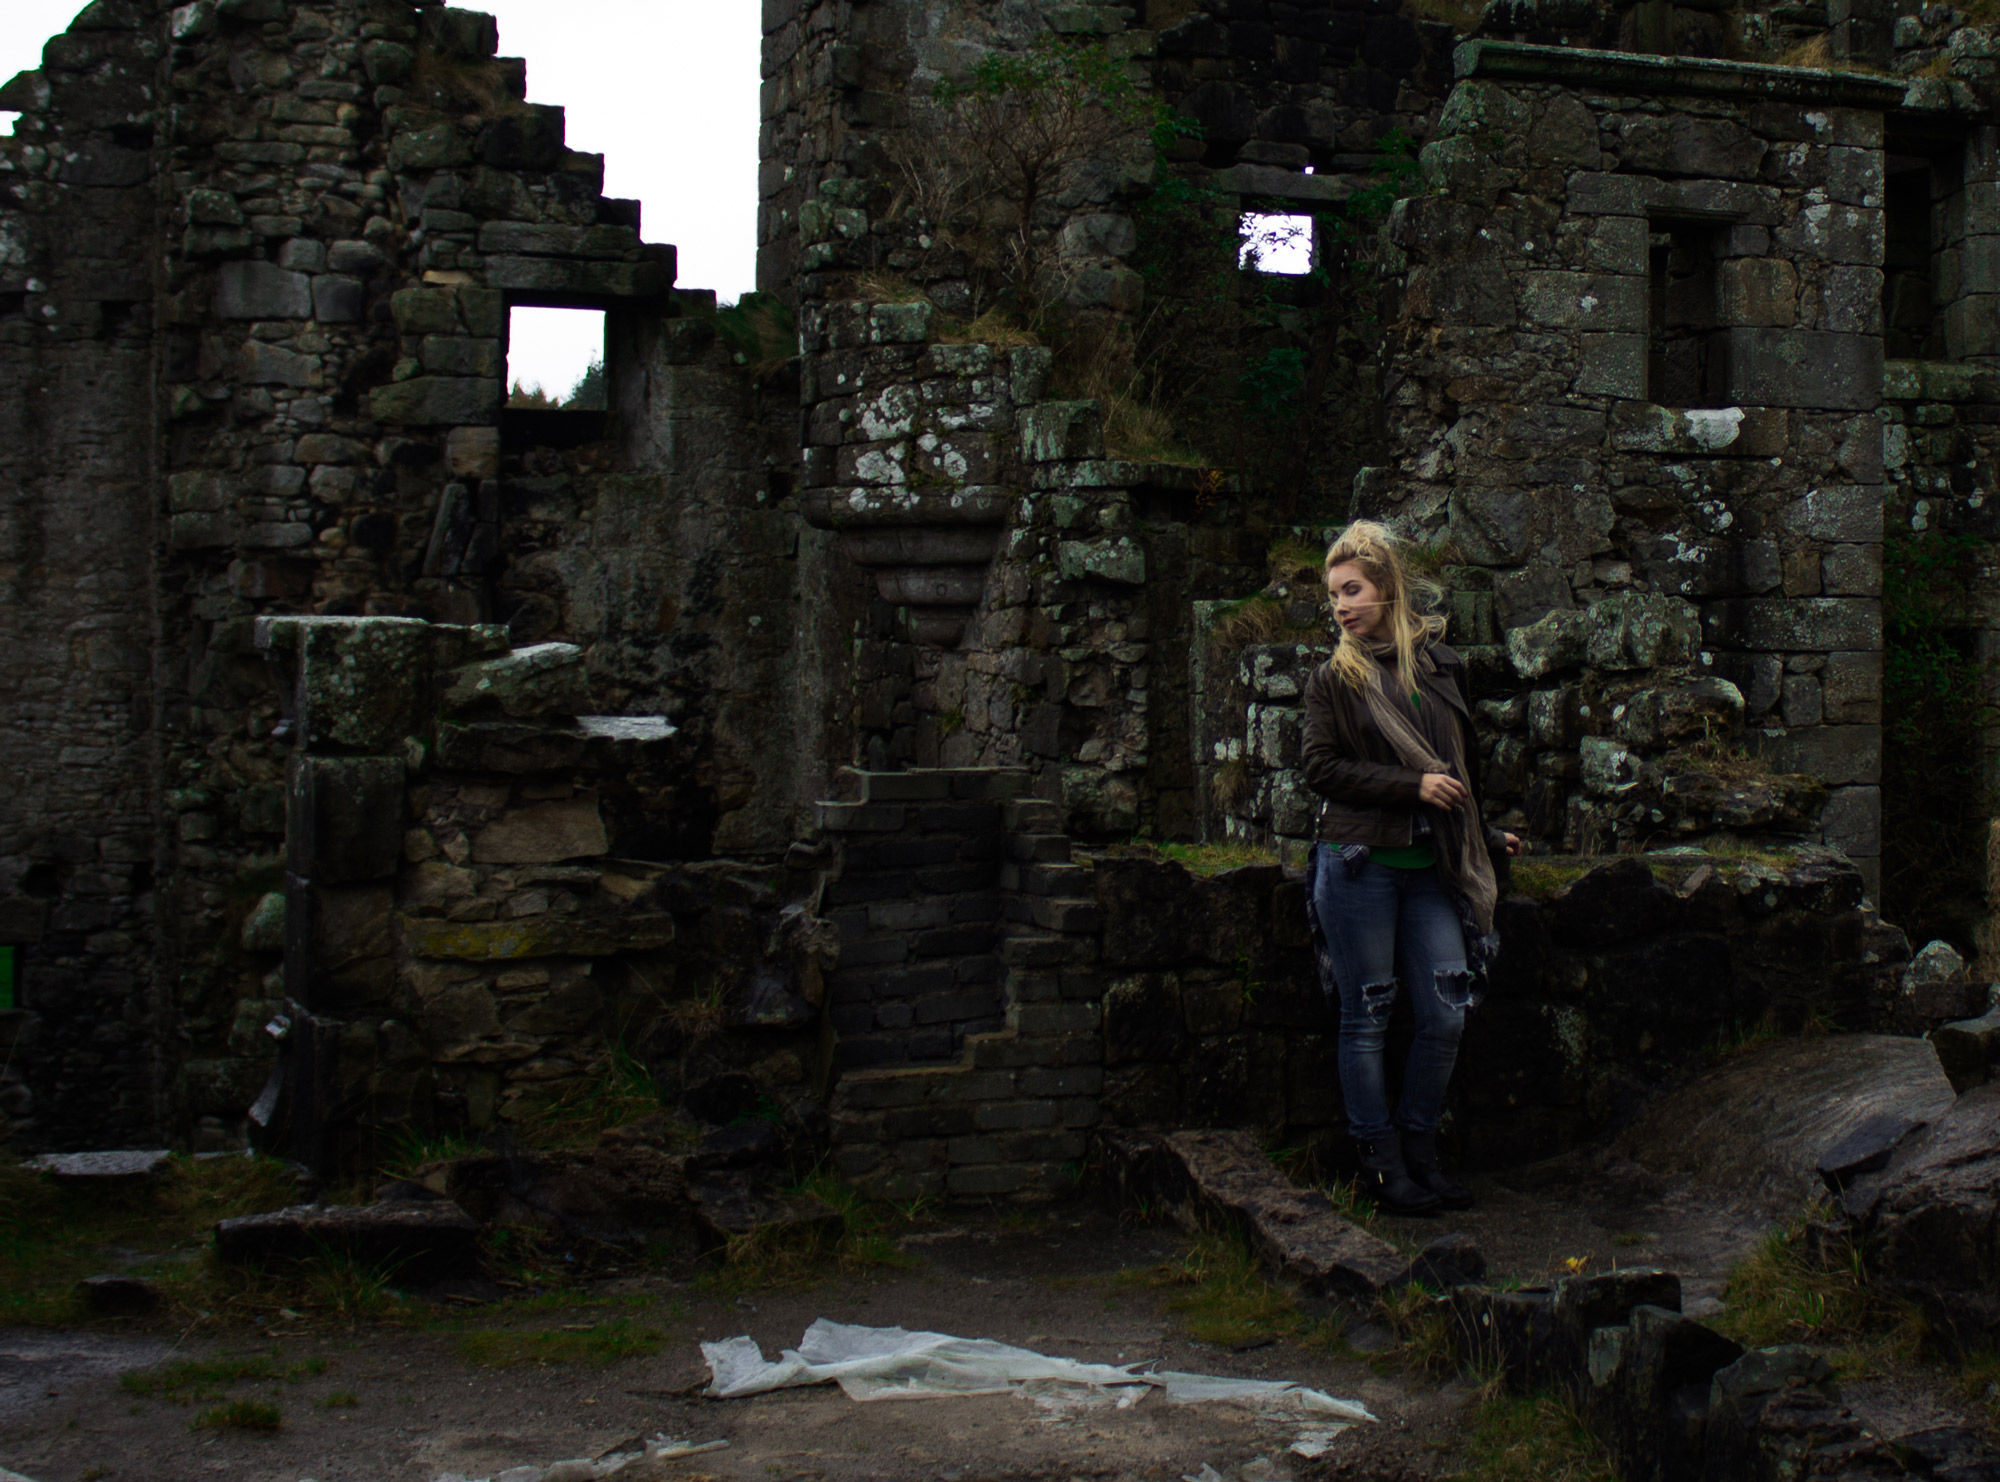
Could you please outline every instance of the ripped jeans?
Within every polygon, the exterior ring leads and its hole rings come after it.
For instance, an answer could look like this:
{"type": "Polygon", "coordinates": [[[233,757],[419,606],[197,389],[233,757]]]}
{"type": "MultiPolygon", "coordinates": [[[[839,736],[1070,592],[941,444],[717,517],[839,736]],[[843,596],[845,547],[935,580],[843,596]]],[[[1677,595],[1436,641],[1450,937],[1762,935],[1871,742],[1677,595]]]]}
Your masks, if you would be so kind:
{"type": "Polygon", "coordinates": [[[1435,867],[1415,870],[1391,868],[1368,860],[1351,879],[1336,848],[1316,843],[1315,907],[1331,955],[1340,997],[1338,1064],[1350,1136],[1361,1142],[1380,1141],[1394,1130],[1435,1131],[1462,1034],[1471,983],[1466,967],[1464,940],[1457,910],[1435,867]],[[1384,1043],[1399,980],[1408,988],[1417,1031],[1407,1058],[1400,1102],[1391,1121],[1384,1071],[1384,1043]]]}

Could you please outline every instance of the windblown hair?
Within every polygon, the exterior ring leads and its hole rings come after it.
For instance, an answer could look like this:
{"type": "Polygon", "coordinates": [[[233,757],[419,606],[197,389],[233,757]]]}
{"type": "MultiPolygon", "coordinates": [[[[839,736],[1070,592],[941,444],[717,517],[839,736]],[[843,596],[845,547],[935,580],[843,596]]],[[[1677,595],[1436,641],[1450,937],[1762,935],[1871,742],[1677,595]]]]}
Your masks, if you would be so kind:
{"type": "MultiPolygon", "coordinates": [[[[1446,620],[1434,610],[1444,594],[1438,584],[1413,573],[1402,557],[1400,540],[1384,525],[1370,521],[1355,521],[1340,533],[1326,552],[1323,570],[1328,579],[1336,567],[1351,563],[1360,567],[1382,595],[1386,620],[1385,634],[1394,644],[1399,685],[1406,694],[1415,688],[1417,651],[1427,641],[1442,637],[1446,620]]],[[[1330,662],[1335,676],[1356,690],[1371,682],[1378,665],[1361,642],[1343,629],[1330,662]]]]}

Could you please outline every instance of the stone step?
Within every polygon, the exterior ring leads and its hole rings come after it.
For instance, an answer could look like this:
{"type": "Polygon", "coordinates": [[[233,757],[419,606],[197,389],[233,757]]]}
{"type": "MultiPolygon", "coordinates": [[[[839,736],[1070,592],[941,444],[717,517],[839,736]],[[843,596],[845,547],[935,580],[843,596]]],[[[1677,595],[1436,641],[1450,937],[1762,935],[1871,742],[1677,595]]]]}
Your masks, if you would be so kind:
{"type": "Polygon", "coordinates": [[[1107,1174],[1122,1201],[1148,1201],[1191,1233],[1222,1226],[1243,1232],[1260,1262],[1276,1275],[1315,1294],[1373,1300],[1386,1291],[1421,1278],[1439,1284],[1479,1280],[1484,1274],[1485,1260],[1464,1236],[1443,1236],[1414,1259],[1341,1216],[1324,1193],[1298,1188],[1274,1165],[1251,1134],[1237,1129],[1164,1133],[1111,1133],[1101,1139],[1107,1155],[1107,1174]]]}

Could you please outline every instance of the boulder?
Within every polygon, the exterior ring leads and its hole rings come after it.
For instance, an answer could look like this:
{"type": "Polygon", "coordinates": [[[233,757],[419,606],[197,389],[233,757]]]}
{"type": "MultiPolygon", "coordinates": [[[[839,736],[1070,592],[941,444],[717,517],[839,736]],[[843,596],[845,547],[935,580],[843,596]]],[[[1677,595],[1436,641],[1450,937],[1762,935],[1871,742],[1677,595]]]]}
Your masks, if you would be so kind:
{"type": "Polygon", "coordinates": [[[1924,1040],[1886,1035],[1828,1035],[1774,1041],[1732,1058],[1658,1100],[1616,1140],[1614,1151],[1654,1174],[1689,1179],[1704,1196],[1749,1211],[1783,1218],[1823,1187],[1822,1161],[1877,1118],[1876,1127],[1934,1122],[1952,1106],[1956,1096],[1930,1045],[1924,1040]]]}
{"type": "Polygon", "coordinates": [[[2000,1324],[2000,1083],[1972,1089],[1934,1117],[1930,1125],[1894,1152],[1882,1173],[1862,1177],[1847,1191],[1846,1208],[1861,1234],[1871,1265],[1885,1282],[1923,1299],[1948,1332],[1965,1340],[2000,1324]]]}
{"type": "Polygon", "coordinates": [[[230,1264],[266,1264],[305,1261],[336,1252],[361,1265],[387,1267],[401,1280],[435,1279],[463,1273],[476,1266],[478,1225],[449,1199],[432,1201],[380,1203],[368,1206],[305,1205],[218,1222],[214,1234],[218,1258],[230,1264]]]}
{"type": "Polygon", "coordinates": [[[1936,939],[1919,951],[1901,975],[1895,1010],[1898,1027],[1923,1029],[1974,1015],[1987,1006],[1987,990],[1971,982],[1964,960],[1950,944],[1936,939]]]}
{"type": "Polygon", "coordinates": [[[1993,1067],[2000,1058],[2000,1009],[1992,1009],[1981,1017],[1946,1023],[1931,1031],[1929,1036],[1939,1060],[1955,1091],[1961,1094],[1991,1079],[1993,1067]]]}

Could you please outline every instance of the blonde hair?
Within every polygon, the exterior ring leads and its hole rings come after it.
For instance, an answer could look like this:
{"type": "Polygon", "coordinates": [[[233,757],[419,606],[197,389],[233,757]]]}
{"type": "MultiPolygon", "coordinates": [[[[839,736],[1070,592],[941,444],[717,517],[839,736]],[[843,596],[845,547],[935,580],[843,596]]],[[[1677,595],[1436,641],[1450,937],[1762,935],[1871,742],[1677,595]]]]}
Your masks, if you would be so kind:
{"type": "MultiPolygon", "coordinates": [[[[1326,553],[1323,570],[1331,594],[1330,575],[1335,568],[1349,563],[1359,566],[1381,595],[1388,634],[1395,647],[1398,680],[1405,692],[1414,689],[1416,652],[1423,642],[1443,636],[1446,620],[1434,611],[1443,594],[1440,585],[1412,572],[1402,557],[1400,540],[1385,525],[1370,521],[1355,521],[1338,534],[1326,553]]],[[[1360,641],[1343,629],[1330,663],[1335,676],[1356,690],[1371,682],[1378,664],[1360,641]]]]}

